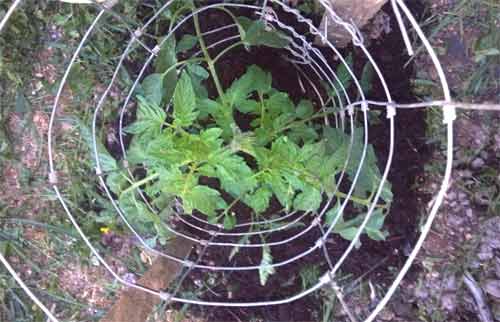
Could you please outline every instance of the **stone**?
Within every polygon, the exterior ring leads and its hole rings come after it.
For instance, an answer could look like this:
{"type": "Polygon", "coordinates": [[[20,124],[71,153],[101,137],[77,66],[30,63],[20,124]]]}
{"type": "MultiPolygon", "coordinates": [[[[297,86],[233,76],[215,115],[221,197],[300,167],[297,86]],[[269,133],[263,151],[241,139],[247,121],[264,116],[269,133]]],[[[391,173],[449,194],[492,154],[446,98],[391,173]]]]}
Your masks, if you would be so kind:
{"type": "Polygon", "coordinates": [[[487,294],[488,294],[494,299],[498,301],[500,301],[500,280],[495,280],[489,279],[491,280],[488,280],[484,283],[483,288],[487,294]]]}
{"type": "MultiPolygon", "coordinates": [[[[345,21],[349,22],[352,20],[358,29],[360,29],[367,24],[369,20],[375,16],[387,0],[322,0],[319,2],[329,3],[338,16],[345,21]]],[[[342,48],[347,46],[352,40],[352,35],[343,27],[338,24],[333,22],[329,15],[325,14],[323,18],[319,29],[320,31],[325,30],[325,26],[327,26],[327,38],[337,47],[342,48]]],[[[315,42],[318,45],[323,45],[323,41],[317,36],[315,42]]]]}
{"type": "Polygon", "coordinates": [[[477,170],[482,168],[485,164],[485,161],[481,158],[477,158],[473,160],[471,164],[472,169],[473,169],[477,170]]]}

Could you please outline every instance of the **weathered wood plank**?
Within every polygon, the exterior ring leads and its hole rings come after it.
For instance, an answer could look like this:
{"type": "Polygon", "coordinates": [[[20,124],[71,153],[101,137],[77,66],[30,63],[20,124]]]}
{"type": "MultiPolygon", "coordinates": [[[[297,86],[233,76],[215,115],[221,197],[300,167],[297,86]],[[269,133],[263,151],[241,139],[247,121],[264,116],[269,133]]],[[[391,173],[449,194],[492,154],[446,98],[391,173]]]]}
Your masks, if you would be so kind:
{"type": "MultiPolygon", "coordinates": [[[[160,299],[157,297],[138,290],[129,288],[123,291],[118,300],[104,318],[99,322],[144,322],[151,313],[155,305],[160,304],[160,299]]],[[[159,256],[153,263],[151,267],[138,282],[138,284],[154,290],[165,290],[178,274],[182,268],[181,264],[159,256]]],[[[184,258],[189,252],[193,245],[191,241],[181,238],[175,238],[169,245],[169,253],[180,258],[184,258]]]]}

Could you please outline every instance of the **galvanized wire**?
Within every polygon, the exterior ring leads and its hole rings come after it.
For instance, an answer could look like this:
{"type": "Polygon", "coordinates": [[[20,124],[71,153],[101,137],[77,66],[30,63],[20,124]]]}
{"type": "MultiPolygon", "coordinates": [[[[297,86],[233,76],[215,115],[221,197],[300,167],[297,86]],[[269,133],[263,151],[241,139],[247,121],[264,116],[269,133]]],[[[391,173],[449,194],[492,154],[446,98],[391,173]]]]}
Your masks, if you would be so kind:
{"type": "MultiPolygon", "coordinates": [[[[391,167],[395,150],[395,125],[397,109],[416,108],[431,106],[443,106],[443,119],[447,129],[447,157],[445,173],[439,192],[415,246],[384,297],[365,321],[373,321],[375,317],[385,306],[412,264],[430,230],[433,221],[442,202],[450,180],[453,156],[453,124],[456,105],[452,101],[448,85],[441,65],[431,46],[403,0],[390,0],[401,31],[403,40],[410,55],[414,54],[404,19],[408,20],[430,56],[438,73],[443,93],[443,99],[430,102],[407,104],[399,104],[393,101],[390,89],[376,61],[365,46],[363,36],[354,23],[343,20],[326,0],[319,0],[327,13],[327,21],[345,29],[351,35],[354,45],[360,49],[373,68],[383,88],[387,101],[373,101],[366,98],[358,78],[341,53],[328,38],[325,30],[320,30],[297,10],[280,0],[264,0],[260,6],[237,3],[219,3],[202,6],[185,16],[171,28],[166,36],[151,49],[141,37],[150,37],[144,32],[175,0],[170,0],[163,5],[139,28],[132,27],[106,3],[98,6],[100,10],[79,43],[61,79],[50,117],[48,135],[49,182],[69,219],[84,242],[98,261],[119,283],[159,297],[163,300],[200,305],[228,307],[251,307],[282,304],[297,300],[329,284],[334,285],[336,274],[355,246],[369,221],[378,202],[391,167]],[[322,224],[326,213],[338,198],[332,197],[327,199],[324,207],[316,214],[280,211],[278,217],[263,220],[238,223],[235,228],[249,228],[248,232],[225,232],[221,224],[211,224],[204,219],[193,215],[194,223],[184,218],[177,211],[173,214],[182,222],[210,238],[206,239],[180,231],[167,224],[166,228],[171,233],[199,244],[203,248],[195,262],[187,258],[179,258],[151,247],[127,219],[127,214],[120,206],[107,186],[98,151],[98,120],[107,98],[117,79],[124,62],[137,44],[148,53],[140,71],[130,87],[119,113],[119,141],[123,161],[127,165],[127,155],[123,129],[125,115],[137,88],[164,43],[185,23],[195,15],[210,10],[222,10],[226,12],[233,8],[243,8],[252,11],[270,27],[283,31],[292,40],[286,50],[290,56],[286,58],[297,71],[298,81],[304,78],[313,89],[324,110],[325,101],[311,79],[315,77],[324,81],[333,89],[336,95],[327,99],[336,105],[338,111],[335,115],[335,125],[344,131],[348,129],[350,137],[348,153],[336,189],[344,179],[346,170],[350,163],[351,152],[355,139],[354,113],[357,108],[362,112],[363,136],[363,148],[355,174],[331,224],[324,230],[322,224]],[[126,25],[131,37],[117,64],[108,85],[99,99],[93,114],[92,127],[92,157],[96,165],[95,172],[97,180],[121,221],[139,241],[140,246],[154,254],[176,261],[187,268],[172,293],[149,289],[125,280],[119,276],[100,254],[81,228],[67,202],[59,190],[64,186],[58,180],[56,160],[54,156],[57,148],[54,135],[54,129],[62,93],[72,67],[78,60],[82,50],[90,39],[102,20],[107,15],[117,17],[126,25]],[[183,281],[193,269],[204,269],[214,271],[242,271],[285,266],[322,249],[329,268],[313,286],[287,298],[269,301],[238,302],[224,301],[206,301],[178,296],[183,281]],[[388,154],[380,182],[354,238],[335,263],[326,250],[325,242],[348,205],[356,187],[367,153],[369,132],[368,113],[370,107],[380,107],[385,108],[389,124],[388,154]],[[275,262],[269,265],[235,266],[206,265],[202,263],[202,257],[210,247],[231,247],[250,248],[271,247],[290,243],[306,234],[318,225],[322,235],[305,250],[280,262],[275,262]],[[321,39],[325,45],[340,61],[352,78],[360,100],[353,101],[324,54],[291,26],[283,22],[270,8],[271,4],[292,15],[298,22],[306,25],[311,34],[321,39]],[[217,237],[248,237],[285,231],[311,217],[312,221],[296,234],[278,241],[241,244],[236,242],[218,242],[217,237]],[[314,74],[309,76],[302,70],[302,66],[307,66],[314,74]],[[279,222],[275,227],[268,225],[279,222]],[[255,225],[259,230],[251,230],[255,225]],[[346,117],[350,120],[346,125],[346,117]]],[[[211,49],[239,39],[239,33],[234,34],[209,45],[211,49]]],[[[236,23],[204,31],[203,36],[235,28],[236,23]]],[[[16,0],[0,23],[1,30],[20,2],[16,0]]],[[[136,191],[151,212],[159,213],[149,202],[139,186],[136,191]]],[[[131,185],[138,182],[133,173],[126,165],[129,180],[131,185]]],[[[43,309],[43,304],[27,289],[28,295],[43,309]]],[[[192,57],[197,57],[201,52],[196,52],[192,57]]],[[[8,269],[8,264],[0,257],[8,269]]]]}

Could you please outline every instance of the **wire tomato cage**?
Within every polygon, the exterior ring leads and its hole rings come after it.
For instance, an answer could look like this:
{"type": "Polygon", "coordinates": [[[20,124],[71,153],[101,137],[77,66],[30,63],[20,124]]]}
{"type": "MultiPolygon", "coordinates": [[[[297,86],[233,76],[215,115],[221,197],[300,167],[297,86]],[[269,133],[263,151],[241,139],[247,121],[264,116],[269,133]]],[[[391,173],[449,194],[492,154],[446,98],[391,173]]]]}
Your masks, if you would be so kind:
{"type": "MultiPolygon", "coordinates": [[[[107,16],[112,15],[127,23],[113,8],[115,0],[92,2],[99,10],[78,44],[60,81],[51,112],[48,135],[49,182],[69,219],[81,238],[98,261],[120,284],[157,296],[163,300],[198,305],[222,307],[251,307],[275,305],[289,303],[304,297],[328,285],[336,287],[335,278],[346,259],[353,250],[373,214],[381,195],[391,167],[395,150],[395,125],[398,110],[434,106],[441,106],[446,130],[446,166],[439,191],[434,199],[420,234],[410,254],[380,301],[364,321],[371,322],[389,301],[410,268],[421,248],[442,203],[451,178],[453,154],[453,127],[458,103],[453,102],[443,68],[429,41],[403,0],[390,0],[404,42],[411,57],[414,53],[408,30],[412,31],[423,45],[432,61],[439,77],[442,95],[439,101],[409,104],[399,104],[393,101],[390,87],[376,61],[365,46],[363,36],[353,22],[343,20],[327,0],[318,0],[325,10],[326,18],[325,30],[320,29],[284,0],[266,0],[257,5],[243,3],[239,1],[206,4],[185,15],[178,23],[172,25],[167,35],[153,46],[148,46],[146,30],[173,4],[174,0],[166,1],[141,27],[128,27],[129,40],[115,67],[110,80],[97,102],[92,116],[92,156],[95,166],[95,174],[106,197],[112,205],[118,218],[136,238],[141,247],[154,254],[182,264],[184,270],[174,292],[164,292],[147,288],[122,278],[105,259],[82,229],[71,206],[61,192],[63,186],[58,179],[56,154],[59,148],[55,139],[55,128],[62,95],[72,68],[78,61],[83,50],[100,24],[107,16]],[[174,214],[177,219],[208,238],[202,238],[180,231],[175,227],[167,225],[168,231],[172,234],[189,240],[203,248],[196,259],[180,258],[151,247],[130,221],[125,210],[119,204],[106,182],[107,173],[103,169],[103,162],[99,155],[98,121],[105,111],[106,103],[130,54],[138,47],[146,50],[146,58],[119,109],[119,121],[118,138],[123,161],[126,166],[127,154],[124,129],[126,115],[138,86],[165,42],[196,15],[208,11],[221,9],[229,14],[231,10],[242,9],[252,11],[258,19],[262,19],[268,28],[279,30],[289,38],[290,42],[286,49],[289,55],[288,59],[306,82],[315,90],[318,100],[324,105],[324,100],[311,79],[315,77],[330,85],[338,99],[339,112],[335,114],[335,125],[350,135],[349,150],[336,189],[345,178],[355,136],[354,116],[356,109],[362,113],[363,134],[363,148],[360,160],[345,197],[336,209],[338,214],[328,227],[323,227],[326,212],[331,209],[335,198],[328,198],[317,213],[278,212],[272,219],[237,223],[235,227],[241,229],[252,226],[265,228],[256,231],[240,232],[227,231],[221,224],[211,224],[205,219],[193,214],[190,222],[178,213],[174,214]],[[192,270],[201,269],[212,271],[257,271],[263,268],[273,269],[286,266],[306,257],[318,250],[322,251],[329,268],[312,286],[288,298],[247,302],[214,302],[182,297],[179,292],[182,282],[192,270]],[[349,245],[335,262],[329,256],[325,243],[333,228],[345,210],[354,191],[367,155],[369,131],[368,108],[379,108],[384,111],[389,123],[388,153],[380,182],[366,214],[349,245]],[[287,244],[316,229],[320,231],[320,237],[305,250],[285,260],[269,264],[245,266],[222,266],[202,263],[202,257],[207,249],[217,247],[239,247],[243,249],[271,247],[287,244]],[[386,101],[372,101],[367,99],[357,76],[337,47],[327,38],[326,29],[327,24],[335,24],[344,29],[351,35],[354,46],[360,49],[373,69],[384,90],[386,101]],[[307,27],[310,33],[322,40],[324,46],[346,69],[352,78],[359,98],[354,99],[320,50],[303,35],[279,18],[271,6],[275,6],[307,27]],[[274,234],[288,229],[303,220],[307,215],[315,218],[292,237],[272,242],[243,243],[220,241],[220,237],[237,238],[274,234]],[[306,66],[313,74],[304,71],[306,66]]],[[[208,45],[208,48],[224,46],[240,38],[237,23],[203,31],[202,36],[232,31],[232,35],[208,45]]],[[[54,321],[59,321],[26,286],[2,255],[0,259],[16,280],[41,309],[54,321]]],[[[21,1],[15,0],[0,23],[0,32],[21,1]]],[[[138,184],[137,191],[151,213],[158,214],[158,210],[148,201],[138,184]]],[[[132,185],[140,180],[131,170],[127,168],[129,179],[132,185]]],[[[194,57],[202,54],[201,50],[194,53],[194,57]]]]}

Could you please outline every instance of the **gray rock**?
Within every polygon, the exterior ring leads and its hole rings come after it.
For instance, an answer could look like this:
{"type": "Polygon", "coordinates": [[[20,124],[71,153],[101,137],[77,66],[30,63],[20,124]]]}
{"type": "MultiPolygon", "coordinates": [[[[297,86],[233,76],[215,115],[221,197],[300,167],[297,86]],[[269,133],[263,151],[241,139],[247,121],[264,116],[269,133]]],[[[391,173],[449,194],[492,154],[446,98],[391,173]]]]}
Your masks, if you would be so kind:
{"type": "Polygon", "coordinates": [[[500,258],[498,257],[496,257],[495,260],[495,273],[498,279],[499,278],[500,280],[500,258]]]}
{"type": "Polygon", "coordinates": [[[441,296],[441,304],[442,308],[449,312],[454,312],[458,306],[456,293],[454,292],[447,292],[441,296]]]}
{"type": "Polygon", "coordinates": [[[472,169],[473,169],[477,170],[482,168],[485,164],[485,161],[481,158],[477,158],[473,160],[471,164],[472,169]]]}
{"type": "Polygon", "coordinates": [[[500,280],[495,280],[489,279],[491,280],[488,280],[484,283],[483,288],[487,294],[488,293],[494,299],[498,301],[500,301],[500,280]]]}

